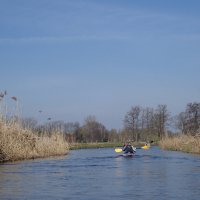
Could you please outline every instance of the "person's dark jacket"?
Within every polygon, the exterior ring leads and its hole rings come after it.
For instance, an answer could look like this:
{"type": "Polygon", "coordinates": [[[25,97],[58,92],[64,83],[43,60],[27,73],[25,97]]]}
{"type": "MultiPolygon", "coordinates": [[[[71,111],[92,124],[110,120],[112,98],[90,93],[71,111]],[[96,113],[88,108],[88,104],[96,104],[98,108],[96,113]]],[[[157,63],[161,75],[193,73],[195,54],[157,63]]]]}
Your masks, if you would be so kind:
{"type": "Polygon", "coordinates": [[[124,144],[122,151],[123,149],[124,153],[134,153],[134,151],[131,145],[130,144],[126,144],[125,146],[124,144]]]}

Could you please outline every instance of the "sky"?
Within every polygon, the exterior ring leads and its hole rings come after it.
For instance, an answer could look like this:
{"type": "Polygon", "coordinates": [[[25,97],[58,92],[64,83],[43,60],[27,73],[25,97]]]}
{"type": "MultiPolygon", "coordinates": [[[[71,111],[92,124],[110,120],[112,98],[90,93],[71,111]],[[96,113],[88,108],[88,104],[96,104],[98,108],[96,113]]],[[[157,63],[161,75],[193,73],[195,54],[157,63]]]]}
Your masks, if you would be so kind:
{"type": "Polygon", "coordinates": [[[90,115],[96,116],[96,119],[109,129],[114,128],[119,129],[123,128],[123,118],[132,106],[150,107],[155,108],[160,104],[166,104],[169,112],[174,115],[184,111],[187,103],[200,101],[200,0],[194,0],[103,0],[0,0],[0,91],[6,90],[8,94],[6,98],[7,103],[12,106],[12,101],[9,97],[16,96],[21,107],[23,117],[32,117],[44,123],[50,117],[54,120],[62,120],[66,122],[79,122],[83,124],[85,119],[90,115]],[[37,112],[42,109],[42,113],[37,112]]]}

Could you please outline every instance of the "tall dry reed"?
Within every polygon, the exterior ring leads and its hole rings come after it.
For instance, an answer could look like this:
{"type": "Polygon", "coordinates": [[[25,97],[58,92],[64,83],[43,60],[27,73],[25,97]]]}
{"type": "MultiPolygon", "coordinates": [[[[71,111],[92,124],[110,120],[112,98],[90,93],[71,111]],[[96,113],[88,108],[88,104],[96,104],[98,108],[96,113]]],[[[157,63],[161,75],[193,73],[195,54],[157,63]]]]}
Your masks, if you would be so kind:
{"type": "Polygon", "coordinates": [[[60,133],[54,133],[50,136],[45,136],[39,137],[31,131],[26,129],[20,128],[22,127],[18,124],[14,123],[10,123],[8,124],[1,120],[0,123],[0,162],[9,161],[21,160],[25,159],[38,158],[58,155],[62,155],[66,154],[69,148],[68,149],[68,144],[60,133]]]}
{"type": "Polygon", "coordinates": [[[14,96],[8,99],[7,91],[3,91],[5,92],[0,92],[0,162],[20,160],[26,159],[37,158],[52,156],[59,155],[63,155],[67,153],[69,148],[68,144],[61,133],[57,132],[52,133],[50,136],[44,134],[40,134],[43,136],[39,136],[34,132],[30,130],[22,128],[20,121],[20,112],[18,98],[14,96]],[[13,111],[9,111],[6,101],[11,99],[14,104],[12,110],[13,111]]]}
{"type": "Polygon", "coordinates": [[[196,137],[185,135],[178,135],[180,136],[168,137],[164,138],[159,142],[159,146],[164,149],[170,150],[181,151],[191,153],[200,153],[200,137],[196,137]]]}

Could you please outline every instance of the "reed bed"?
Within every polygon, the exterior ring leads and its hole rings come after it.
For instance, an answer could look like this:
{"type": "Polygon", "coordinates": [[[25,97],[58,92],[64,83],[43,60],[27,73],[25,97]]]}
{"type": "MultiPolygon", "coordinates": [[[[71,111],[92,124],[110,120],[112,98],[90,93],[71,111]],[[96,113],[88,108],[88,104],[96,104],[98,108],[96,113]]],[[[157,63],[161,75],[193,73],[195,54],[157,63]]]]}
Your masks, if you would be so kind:
{"type": "Polygon", "coordinates": [[[63,155],[67,153],[69,148],[68,144],[65,140],[63,136],[63,135],[58,132],[53,133],[49,136],[44,134],[40,137],[36,134],[31,131],[32,130],[24,129],[22,128],[19,123],[8,123],[1,119],[0,122],[0,162],[11,161],[39,158],[52,156],[63,155]]]}
{"type": "Polygon", "coordinates": [[[164,149],[169,150],[180,151],[190,153],[195,153],[200,154],[200,137],[197,137],[185,135],[178,135],[180,136],[168,137],[164,138],[159,142],[159,146],[164,149]]]}

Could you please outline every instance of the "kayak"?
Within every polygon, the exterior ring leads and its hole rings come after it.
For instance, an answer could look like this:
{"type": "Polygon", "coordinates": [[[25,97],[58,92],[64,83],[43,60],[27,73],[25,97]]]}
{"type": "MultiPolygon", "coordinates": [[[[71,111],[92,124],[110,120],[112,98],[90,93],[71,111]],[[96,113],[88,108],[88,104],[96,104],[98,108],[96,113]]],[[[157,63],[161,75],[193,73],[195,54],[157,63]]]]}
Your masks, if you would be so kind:
{"type": "Polygon", "coordinates": [[[122,154],[122,156],[127,157],[131,157],[135,155],[136,154],[132,153],[129,152],[127,153],[122,154]]]}

